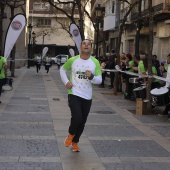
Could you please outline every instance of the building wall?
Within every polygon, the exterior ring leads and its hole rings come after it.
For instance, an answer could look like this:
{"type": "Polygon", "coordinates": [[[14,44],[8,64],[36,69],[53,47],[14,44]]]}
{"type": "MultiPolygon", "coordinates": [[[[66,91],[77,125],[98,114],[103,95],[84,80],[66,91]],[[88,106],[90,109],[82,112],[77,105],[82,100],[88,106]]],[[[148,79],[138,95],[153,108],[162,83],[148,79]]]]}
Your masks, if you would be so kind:
{"type": "MultiPolygon", "coordinates": [[[[50,6],[50,10],[36,10],[33,8],[36,1],[32,0],[30,0],[29,20],[29,22],[31,22],[33,26],[33,30],[36,34],[36,45],[41,46],[43,44],[50,47],[53,46],[52,50],[52,55],[56,55],[62,52],[63,54],[67,54],[68,52],[68,48],[62,48],[65,47],[71,46],[71,47],[75,46],[75,44],[69,33],[68,33],[71,22],[63,13],[50,6]],[[38,25],[38,20],[40,19],[50,19],[51,21],[51,25],[47,26],[42,26],[38,25]],[[62,51],[58,50],[61,45],[61,49],[67,49],[67,51],[62,51]],[[43,36],[45,32],[46,36],[43,36]]],[[[93,40],[93,27],[88,18],[88,17],[85,16],[84,20],[85,32],[85,38],[87,38],[93,40]]],[[[77,21],[78,21],[79,17],[77,13],[74,16],[77,21]]],[[[87,10],[90,11],[90,2],[87,6],[87,10]]],[[[68,10],[72,10],[69,7],[68,10]]]]}

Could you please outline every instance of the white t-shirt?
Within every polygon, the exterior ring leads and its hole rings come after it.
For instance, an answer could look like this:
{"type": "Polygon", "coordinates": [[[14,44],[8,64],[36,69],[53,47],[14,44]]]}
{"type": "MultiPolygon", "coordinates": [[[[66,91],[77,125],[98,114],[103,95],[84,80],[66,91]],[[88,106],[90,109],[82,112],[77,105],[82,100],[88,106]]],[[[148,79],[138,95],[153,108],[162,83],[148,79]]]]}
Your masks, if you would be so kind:
{"type": "Polygon", "coordinates": [[[46,65],[50,65],[51,58],[47,57],[46,56],[45,62],[46,60],[46,65]]]}
{"type": "Polygon", "coordinates": [[[41,56],[37,56],[36,59],[38,64],[42,63],[41,62],[41,56]]]}
{"type": "Polygon", "coordinates": [[[68,59],[68,61],[61,67],[60,71],[60,75],[62,80],[65,85],[70,81],[73,85],[72,89],[70,89],[69,88],[68,93],[71,94],[84,98],[88,100],[92,99],[92,84],[100,84],[102,81],[100,64],[99,64],[98,60],[91,56],[90,57],[89,59],[85,60],[81,59],[79,55],[68,59]],[[95,77],[91,80],[88,79],[85,73],[86,70],[90,70],[94,76],[95,77]],[[70,79],[69,81],[68,78],[66,74],[66,70],[67,71],[70,70],[71,70],[70,79]]]}

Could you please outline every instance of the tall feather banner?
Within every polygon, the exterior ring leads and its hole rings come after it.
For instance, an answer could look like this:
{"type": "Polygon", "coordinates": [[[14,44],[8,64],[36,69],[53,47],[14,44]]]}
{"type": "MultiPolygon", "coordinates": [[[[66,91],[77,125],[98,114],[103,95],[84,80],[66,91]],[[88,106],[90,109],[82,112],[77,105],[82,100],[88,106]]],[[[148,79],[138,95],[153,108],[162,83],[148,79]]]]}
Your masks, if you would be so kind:
{"type": "Polygon", "coordinates": [[[42,60],[46,54],[48,50],[48,47],[44,47],[42,53],[42,60]]]}
{"type": "Polygon", "coordinates": [[[4,46],[4,56],[6,59],[10,55],[11,51],[17,40],[22,31],[26,24],[26,19],[25,15],[21,14],[17,14],[17,16],[16,14],[10,23],[7,31],[6,34],[4,46]]]}
{"type": "Polygon", "coordinates": [[[70,23],[70,29],[69,29],[74,41],[76,44],[76,46],[78,50],[79,54],[80,54],[81,51],[80,48],[82,40],[81,35],[79,29],[76,24],[72,23],[71,25],[70,23]]]}
{"type": "Polygon", "coordinates": [[[75,53],[73,49],[71,48],[70,47],[69,52],[71,56],[71,57],[75,56],[75,53]]]}

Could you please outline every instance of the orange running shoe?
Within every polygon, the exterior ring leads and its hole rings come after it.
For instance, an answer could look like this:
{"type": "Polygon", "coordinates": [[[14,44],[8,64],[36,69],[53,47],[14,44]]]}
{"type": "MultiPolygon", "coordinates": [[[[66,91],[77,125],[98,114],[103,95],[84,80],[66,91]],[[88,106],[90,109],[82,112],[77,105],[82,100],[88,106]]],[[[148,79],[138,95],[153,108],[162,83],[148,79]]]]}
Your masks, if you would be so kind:
{"type": "Polygon", "coordinates": [[[78,147],[77,143],[73,142],[72,143],[72,150],[75,152],[80,152],[80,148],[78,147]]]}
{"type": "Polygon", "coordinates": [[[69,147],[70,146],[75,135],[68,134],[68,136],[65,140],[65,142],[64,142],[66,147],[69,147]]]}

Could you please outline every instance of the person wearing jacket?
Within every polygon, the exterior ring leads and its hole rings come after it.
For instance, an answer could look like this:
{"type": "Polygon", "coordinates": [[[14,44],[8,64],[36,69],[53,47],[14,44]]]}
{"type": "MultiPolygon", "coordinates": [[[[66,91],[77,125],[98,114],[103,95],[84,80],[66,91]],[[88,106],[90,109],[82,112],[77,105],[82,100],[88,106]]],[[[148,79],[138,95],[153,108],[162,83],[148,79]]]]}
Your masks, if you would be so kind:
{"type": "MultiPolygon", "coordinates": [[[[116,58],[116,53],[114,49],[113,48],[110,52],[109,62],[108,67],[108,69],[115,69],[115,64],[116,60],[117,56],[116,58]]],[[[109,89],[112,89],[113,88],[114,80],[114,76],[115,76],[114,72],[110,72],[110,82],[109,89]]]]}

